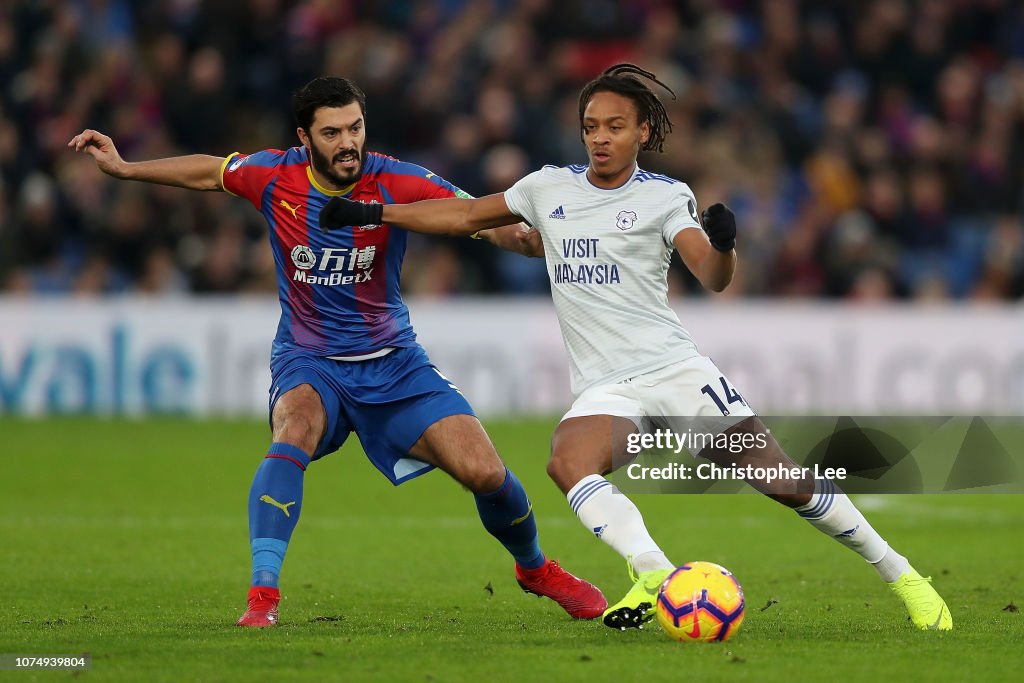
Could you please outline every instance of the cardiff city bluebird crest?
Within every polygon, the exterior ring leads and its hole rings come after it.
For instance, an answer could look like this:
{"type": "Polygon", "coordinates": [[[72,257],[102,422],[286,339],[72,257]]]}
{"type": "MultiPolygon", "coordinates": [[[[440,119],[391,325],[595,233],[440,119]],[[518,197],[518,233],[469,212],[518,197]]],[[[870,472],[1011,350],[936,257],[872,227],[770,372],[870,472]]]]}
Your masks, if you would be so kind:
{"type": "Polygon", "coordinates": [[[623,210],[618,213],[616,221],[616,227],[623,231],[631,229],[637,221],[637,214],[632,211],[627,211],[623,210]]]}

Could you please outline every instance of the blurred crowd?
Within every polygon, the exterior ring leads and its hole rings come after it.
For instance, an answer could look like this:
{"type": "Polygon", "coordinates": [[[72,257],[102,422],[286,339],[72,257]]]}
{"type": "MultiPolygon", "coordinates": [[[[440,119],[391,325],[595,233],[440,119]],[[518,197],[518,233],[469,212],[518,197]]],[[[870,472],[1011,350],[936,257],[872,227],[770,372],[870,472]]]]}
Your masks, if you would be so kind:
{"type": "MultiPolygon", "coordinates": [[[[87,157],[67,151],[67,140],[87,126],[110,134],[127,161],[191,153],[225,154],[296,145],[290,93],[317,74],[344,75],[356,80],[368,94],[368,147],[423,165],[477,196],[502,190],[541,165],[586,162],[578,131],[577,98],[581,85],[612,63],[629,60],[652,71],[676,93],[661,92],[674,127],[663,154],[644,154],[641,166],[688,182],[702,205],[724,200],[737,211],[741,268],[728,296],[1013,300],[1024,291],[1024,5],[1013,0],[622,0],[151,0],[8,0],[0,7],[0,292],[21,294],[194,293],[274,292],[276,287],[264,221],[249,204],[229,196],[110,180],[87,157]]],[[[544,293],[548,285],[543,262],[500,252],[479,241],[412,237],[405,265],[405,287],[417,295],[445,296],[463,293],[544,293]]],[[[673,295],[697,295],[695,281],[676,263],[671,278],[673,295]]]]}

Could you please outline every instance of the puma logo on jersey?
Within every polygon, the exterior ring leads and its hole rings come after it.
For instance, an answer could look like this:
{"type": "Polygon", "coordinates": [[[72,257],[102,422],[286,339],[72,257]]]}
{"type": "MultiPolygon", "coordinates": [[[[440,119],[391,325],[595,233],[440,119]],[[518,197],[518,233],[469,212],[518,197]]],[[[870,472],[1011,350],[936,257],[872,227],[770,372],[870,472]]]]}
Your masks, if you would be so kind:
{"type": "Polygon", "coordinates": [[[282,199],[279,204],[286,209],[290,211],[294,218],[297,218],[296,213],[299,208],[301,208],[301,205],[297,205],[293,208],[289,203],[282,199]]]}
{"type": "Polygon", "coordinates": [[[284,504],[280,503],[270,496],[265,494],[260,497],[259,501],[267,503],[282,510],[286,517],[291,517],[288,508],[296,503],[295,501],[289,502],[284,504]]]}
{"type": "Polygon", "coordinates": [[[532,513],[532,502],[529,502],[527,512],[522,516],[515,519],[511,521],[510,526],[515,526],[525,521],[529,518],[532,513]]]}

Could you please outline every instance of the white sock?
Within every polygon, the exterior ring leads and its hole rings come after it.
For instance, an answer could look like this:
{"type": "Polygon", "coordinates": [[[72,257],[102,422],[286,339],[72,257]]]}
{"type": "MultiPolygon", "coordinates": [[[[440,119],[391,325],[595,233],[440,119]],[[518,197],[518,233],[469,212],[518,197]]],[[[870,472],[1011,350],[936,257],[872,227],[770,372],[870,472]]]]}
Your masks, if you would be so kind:
{"type": "Polygon", "coordinates": [[[808,503],[796,509],[797,513],[817,529],[835,539],[842,544],[860,554],[865,560],[874,565],[882,562],[889,550],[888,544],[871,526],[846,495],[828,479],[817,479],[815,485],[815,491],[808,503]]]}
{"type": "Polygon", "coordinates": [[[567,494],[568,502],[586,528],[597,537],[609,545],[623,557],[629,560],[635,572],[675,568],[651,537],[645,526],[641,513],[631,501],[602,476],[593,473],[576,483],[567,494]]]}
{"type": "Polygon", "coordinates": [[[890,547],[880,562],[873,563],[873,565],[883,580],[890,583],[894,582],[902,575],[911,570],[911,566],[908,560],[890,547]]]}

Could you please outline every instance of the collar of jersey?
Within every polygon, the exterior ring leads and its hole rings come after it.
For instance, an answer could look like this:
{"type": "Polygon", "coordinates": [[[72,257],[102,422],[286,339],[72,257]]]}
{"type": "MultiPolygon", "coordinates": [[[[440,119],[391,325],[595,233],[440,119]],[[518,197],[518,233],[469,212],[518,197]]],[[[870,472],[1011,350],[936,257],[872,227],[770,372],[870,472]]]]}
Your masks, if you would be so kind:
{"type": "Polygon", "coordinates": [[[588,174],[589,168],[584,172],[583,177],[588,187],[598,192],[614,192],[625,188],[630,185],[636,176],[640,169],[638,163],[635,162],[633,171],[627,179],[619,186],[612,188],[604,188],[594,185],[590,180],[588,174]]]}
{"type": "Polygon", "coordinates": [[[315,189],[325,195],[332,196],[342,196],[350,193],[357,183],[354,183],[340,190],[331,190],[324,187],[317,181],[312,171],[311,166],[307,166],[307,175],[311,183],[315,189]]]}

